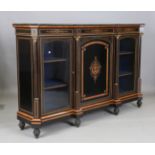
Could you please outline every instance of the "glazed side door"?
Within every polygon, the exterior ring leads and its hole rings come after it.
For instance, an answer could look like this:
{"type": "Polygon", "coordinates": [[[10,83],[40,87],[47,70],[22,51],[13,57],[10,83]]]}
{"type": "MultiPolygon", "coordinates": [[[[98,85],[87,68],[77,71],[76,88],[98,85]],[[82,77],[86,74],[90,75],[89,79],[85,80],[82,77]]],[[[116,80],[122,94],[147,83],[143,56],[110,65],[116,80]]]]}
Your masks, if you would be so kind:
{"type": "Polygon", "coordinates": [[[72,53],[73,49],[72,47],[73,41],[72,37],[41,37],[40,42],[41,47],[40,47],[41,66],[41,98],[42,102],[41,107],[41,111],[42,115],[45,115],[62,111],[73,108],[72,107],[72,73],[72,53]]]}
{"type": "Polygon", "coordinates": [[[138,88],[137,89],[138,81],[139,73],[138,73],[140,62],[138,62],[139,60],[139,36],[137,35],[121,35],[117,41],[117,57],[118,61],[117,68],[117,78],[119,86],[119,96],[122,96],[134,93],[136,93],[138,88]]]}

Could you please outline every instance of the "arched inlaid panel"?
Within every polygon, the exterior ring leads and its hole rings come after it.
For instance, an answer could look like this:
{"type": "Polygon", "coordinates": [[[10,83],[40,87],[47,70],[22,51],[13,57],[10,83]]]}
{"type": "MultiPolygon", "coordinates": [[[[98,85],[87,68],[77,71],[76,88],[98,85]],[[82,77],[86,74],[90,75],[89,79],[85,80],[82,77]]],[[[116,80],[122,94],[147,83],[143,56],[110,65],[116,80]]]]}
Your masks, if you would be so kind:
{"type": "Polygon", "coordinates": [[[82,46],[82,72],[81,81],[82,85],[81,88],[82,96],[82,100],[86,100],[104,96],[108,95],[108,78],[109,78],[108,74],[109,52],[109,44],[106,43],[102,41],[91,41],[93,42],[86,43],[86,44],[82,46]]]}

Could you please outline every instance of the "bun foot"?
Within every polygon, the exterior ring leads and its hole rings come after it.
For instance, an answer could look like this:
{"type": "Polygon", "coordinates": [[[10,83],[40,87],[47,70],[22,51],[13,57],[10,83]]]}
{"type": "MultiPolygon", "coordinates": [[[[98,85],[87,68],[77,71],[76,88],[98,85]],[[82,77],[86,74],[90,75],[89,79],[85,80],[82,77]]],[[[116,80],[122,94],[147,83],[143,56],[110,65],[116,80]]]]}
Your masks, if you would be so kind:
{"type": "Polygon", "coordinates": [[[19,128],[22,130],[24,130],[25,126],[25,122],[23,121],[19,121],[19,128]]]}
{"type": "Polygon", "coordinates": [[[74,126],[79,127],[80,127],[81,123],[80,117],[78,115],[75,119],[74,123],[73,124],[74,126]]]}
{"type": "Polygon", "coordinates": [[[40,133],[40,129],[38,128],[34,128],[33,135],[34,133],[35,138],[39,138],[40,133]]]}
{"type": "Polygon", "coordinates": [[[142,98],[139,98],[137,101],[137,106],[139,109],[142,105],[142,98]]]}
{"type": "Polygon", "coordinates": [[[115,105],[114,109],[113,114],[118,115],[120,110],[119,111],[119,106],[115,105]]]}

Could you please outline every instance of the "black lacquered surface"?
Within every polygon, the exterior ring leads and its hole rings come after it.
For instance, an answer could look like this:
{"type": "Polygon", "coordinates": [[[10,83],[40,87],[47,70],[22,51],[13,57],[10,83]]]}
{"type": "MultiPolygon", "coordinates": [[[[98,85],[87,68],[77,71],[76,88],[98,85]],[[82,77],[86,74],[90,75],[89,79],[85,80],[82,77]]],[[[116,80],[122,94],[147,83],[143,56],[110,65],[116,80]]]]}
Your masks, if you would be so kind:
{"type": "Polygon", "coordinates": [[[18,66],[19,64],[19,81],[20,93],[19,91],[20,99],[20,107],[25,110],[31,112],[32,112],[32,91],[31,76],[32,72],[31,74],[31,44],[30,40],[23,39],[19,39],[18,41],[18,45],[19,61],[18,66]]]}
{"type": "Polygon", "coordinates": [[[107,51],[104,45],[98,44],[94,44],[87,46],[85,51],[84,52],[83,69],[84,78],[82,79],[84,80],[83,84],[83,88],[85,97],[89,97],[98,95],[103,94],[105,93],[106,89],[106,83],[107,77],[106,73],[108,68],[107,63],[107,51]],[[95,59],[96,58],[100,66],[100,72],[97,77],[95,81],[93,77],[92,77],[90,68],[93,63],[95,59]]]}

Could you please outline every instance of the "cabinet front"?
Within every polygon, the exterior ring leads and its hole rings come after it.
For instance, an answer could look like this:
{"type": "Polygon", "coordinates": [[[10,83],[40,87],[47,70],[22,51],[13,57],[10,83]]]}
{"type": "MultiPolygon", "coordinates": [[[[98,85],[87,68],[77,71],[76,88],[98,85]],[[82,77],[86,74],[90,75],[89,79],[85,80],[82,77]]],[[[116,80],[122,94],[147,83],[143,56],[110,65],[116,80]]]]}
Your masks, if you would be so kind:
{"type": "Polygon", "coordinates": [[[68,108],[72,107],[71,106],[71,78],[70,73],[71,67],[70,62],[71,64],[71,61],[72,39],[68,38],[61,39],[59,38],[42,38],[41,41],[41,58],[43,58],[42,63],[42,110],[42,114],[50,113],[56,111],[68,108]]]}
{"type": "Polygon", "coordinates": [[[105,98],[109,96],[110,96],[110,84],[111,86],[110,79],[111,78],[110,71],[110,63],[112,55],[110,57],[111,52],[111,48],[110,50],[111,45],[109,41],[99,38],[101,39],[91,40],[87,40],[81,47],[81,62],[82,60],[81,67],[81,94],[83,103],[85,101],[87,101],[93,99],[99,99],[104,97],[105,98]]]}

